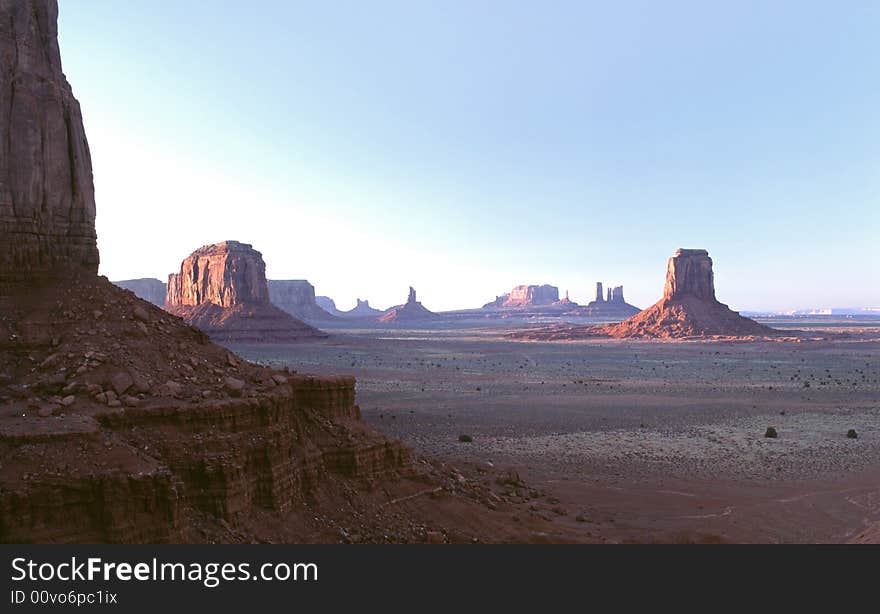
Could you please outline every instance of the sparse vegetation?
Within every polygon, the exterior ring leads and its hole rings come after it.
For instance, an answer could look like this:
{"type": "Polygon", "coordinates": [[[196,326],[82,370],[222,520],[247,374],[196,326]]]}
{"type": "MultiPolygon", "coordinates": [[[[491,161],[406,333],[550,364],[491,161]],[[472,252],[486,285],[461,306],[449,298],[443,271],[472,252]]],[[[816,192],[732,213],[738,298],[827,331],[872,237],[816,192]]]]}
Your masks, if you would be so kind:
{"type": "Polygon", "coordinates": [[[778,436],[777,430],[773,427],[772,426],[767,428],[764,436],[767,438],[777,438],[778,436]]]}
{"type": "Polygon", "coordinates": [[[466,434],[462,434],[458,436],[458,441],[464,443],[469,443],[473,442],[473,440],[472,436],[466,434]]]}
{"type": "Polygon", "coordinates": [[[858,434],[856,430],[854,429],[849,429],[846,436],[850,439],[856,439],[858,438],[858,434]]]}

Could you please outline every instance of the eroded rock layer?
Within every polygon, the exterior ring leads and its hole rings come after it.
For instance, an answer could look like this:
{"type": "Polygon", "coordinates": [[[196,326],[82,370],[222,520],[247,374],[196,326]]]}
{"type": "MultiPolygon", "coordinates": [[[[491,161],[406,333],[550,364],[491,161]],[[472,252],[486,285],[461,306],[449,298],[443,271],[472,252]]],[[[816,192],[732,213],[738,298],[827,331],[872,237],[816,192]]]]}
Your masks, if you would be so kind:
{"type": "Polygon", "coordinates": [[[57,37],[58,6],[56,0],[1,0],[0,5],[0,165],[0,291],[10,284],[33,283],[46,278],[62,278],[72,272],[96,273],[99,261],[95,229],[95,202],[91,158],[79,106],[63,73],[57,37]]]}
{"type": "Polygon", "coordinates": [[[348,484],[399,477],[407,471],[408,457],[402,446],[378,435],[360,423],[352,377],[316,378],[261,367],[239,359],[181,320],[98,277],[86,277],[64,286],[53,284],[21,296],[0,320],[0,464],[0,542],[163,542],[208,540],[197,527],[223,532],[225,540],[236,540],[226,529],[248,521],[257,513],[305,512],[309,499],[348,484]]]}

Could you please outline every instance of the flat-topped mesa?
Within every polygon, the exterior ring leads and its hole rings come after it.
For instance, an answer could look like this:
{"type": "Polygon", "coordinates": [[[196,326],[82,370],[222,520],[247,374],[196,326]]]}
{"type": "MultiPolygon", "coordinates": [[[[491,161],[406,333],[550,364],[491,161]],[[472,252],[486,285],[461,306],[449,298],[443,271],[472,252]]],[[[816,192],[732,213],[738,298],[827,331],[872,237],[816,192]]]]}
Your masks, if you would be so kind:
{"type": "Polygon", "coordinates": [[[43,281],[64,279],[73,274],[97,275],[99,256],[96,242],[94,185],[90,152],[84,129],[80,107],[63,73],[57,37],[58,2],[43,0],[1,0],[0,5],[0,137],[0,291],[43,281]]]}
{"type": "Polygon", "coordinates": [[[559,291],[557,287],[547,284],[542,285],[520,285],[516,286],[509,292],[495,298],[495,300],[483,306],[484,309],[501,308],[510,308],[540,306],[551,305],[559,302],[559,291]]]}
{"type": "Polygon", "coordinates": [[[270,301],[276,306],[296,317],[308,321],[328,321],[335,320],[336,316],[323,309],[317,302],[314,286],[306,280],[268,280],[268,286],[270,301]]]}
{"type": "Polygon", "coordinates": [[[216,340],[226,342],[282,342],[327,336],[271,303],[262,255],[250,245],[232,240],[200,247],[183,261],[179,273],[169,275],[165,309],[181,317],[188,323],[200,329],[216,340]]]}
{"type": "Polygon", "coordinates": [[[685,249],[679,248],[668,261],[667,272],[664,290],[664,299],[675,300],[685,296],[693,296],[702,300],[715,302],[714,274],[712,268],[712,260],[705,249],[685,249]]]}
{"type": "Polygon", "coordinates": [[[169,276],[166,299],[166,306],[196,306],[212,303],[220,307],[230,307],[246,303],[257,303],[268,304],[270,300],[262,254],[249,245],[234,240],[204,246],[196,250],[182,262],[180,272],[169,276]]]}

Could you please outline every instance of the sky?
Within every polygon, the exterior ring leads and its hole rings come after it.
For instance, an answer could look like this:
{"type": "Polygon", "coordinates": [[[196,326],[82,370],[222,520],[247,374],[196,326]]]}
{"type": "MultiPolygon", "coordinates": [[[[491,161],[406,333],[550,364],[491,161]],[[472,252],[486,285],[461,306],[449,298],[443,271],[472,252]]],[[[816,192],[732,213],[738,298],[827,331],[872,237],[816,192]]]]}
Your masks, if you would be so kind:
{"type": "Polygon", "coordinates": [[[624,286],[627,301],[644,308],[661,297],[667,259],[677,247],[706,248],[714,260],[717,297],[737,310],[780,310],[815,307],[880,307],[880,2],[547,1],[341,2],[166,0],[123,2],[60,0],[59,33],[64,70],[82,107],[95,173],[101,273],[113,279],[168,276],[200,245],[231,239],[253,244],[264,255],[269,279],[306,279],[345,309],[361,297],[382,308],[403,302],[411,284],[429,310],[477,307],[519,284],[553,284],[582,304],[591,300],[596,281],[624,286]]]}

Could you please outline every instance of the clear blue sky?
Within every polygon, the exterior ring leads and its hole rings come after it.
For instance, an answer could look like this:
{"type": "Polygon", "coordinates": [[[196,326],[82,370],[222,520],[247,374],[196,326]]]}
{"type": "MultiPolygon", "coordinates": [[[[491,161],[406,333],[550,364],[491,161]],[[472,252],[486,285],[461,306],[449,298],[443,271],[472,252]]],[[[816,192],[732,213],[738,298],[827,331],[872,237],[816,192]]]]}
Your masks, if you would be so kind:
{"type": "Polygon", "coordinates": [[[667,258],[677,246],[707,248],[714,259],[718,297],[737,309],[781,309],[824,306],[880,306],[880,2],[639,1],[635,2],[287,2],[62,0],[60,34],[64,69],[82,106],[95,166],[102,273],[113,279],[168,275],[193,248],[231,238],[253,243],[267,260],[269,278],[306,278],[345,308],[361,296],[382,307],[402,302],[411,283],[428,309],[476,307],[519,283],[552,283],[584,303],[596,280],[624,285],[628,301],[644,307],[660,297],[667,258]]]}

